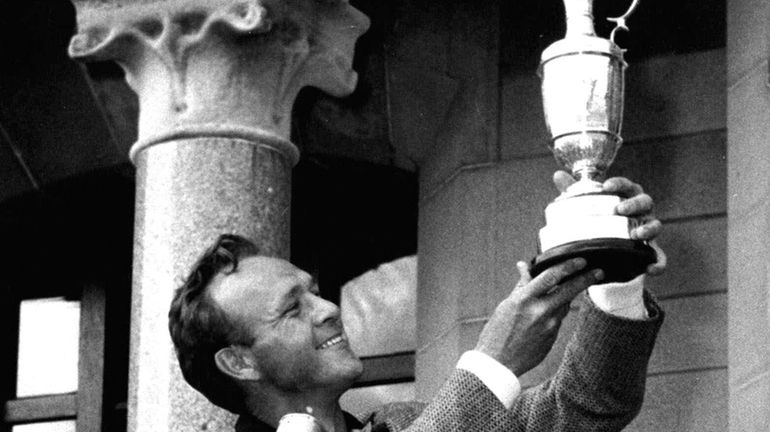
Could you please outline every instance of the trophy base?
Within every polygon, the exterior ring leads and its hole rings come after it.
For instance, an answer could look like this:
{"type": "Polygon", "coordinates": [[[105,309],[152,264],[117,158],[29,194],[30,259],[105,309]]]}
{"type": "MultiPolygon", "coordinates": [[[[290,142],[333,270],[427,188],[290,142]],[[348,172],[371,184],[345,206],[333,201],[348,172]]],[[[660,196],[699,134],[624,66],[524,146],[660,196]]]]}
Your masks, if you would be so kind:
{"type": "Polygon", "coordinates": [[[530,273],[533,278],[547,269],[568,259],[579,257],[586,259],[587,263],[586,269],[603,269],[605,277],[602,283],[617,282],[626,282],[645,272],[647,267],[656,261],[655,251],[643,241],[613,238],[597,238],[595,239],[575,241],[552,248],[534,258],[531,265],[530,273]]]}

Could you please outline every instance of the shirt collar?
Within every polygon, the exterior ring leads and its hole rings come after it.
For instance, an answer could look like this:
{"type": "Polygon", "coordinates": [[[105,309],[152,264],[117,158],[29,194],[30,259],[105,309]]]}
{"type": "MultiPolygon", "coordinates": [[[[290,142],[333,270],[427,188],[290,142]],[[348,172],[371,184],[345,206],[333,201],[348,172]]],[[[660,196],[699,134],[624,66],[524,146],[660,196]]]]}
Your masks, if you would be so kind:
{"type": "MultiPolygon", "coordinates": [[[[275,432],[275,428],[265,423],[256,417],[250,414],[244,414],[239,416],[238,420],[235,426],[235,432],[275,432]]],[[[346,412],[343,412],[348,431],[352,431],[354,429],[359,429],[363,428],[363,424],[352,415],[346,412]]]]}

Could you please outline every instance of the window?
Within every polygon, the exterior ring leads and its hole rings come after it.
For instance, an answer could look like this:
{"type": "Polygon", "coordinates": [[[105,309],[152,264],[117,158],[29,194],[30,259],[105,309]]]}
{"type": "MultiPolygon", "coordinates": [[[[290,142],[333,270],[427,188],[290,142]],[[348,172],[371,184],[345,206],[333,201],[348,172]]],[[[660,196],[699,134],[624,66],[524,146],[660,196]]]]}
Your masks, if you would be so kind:
{"type": "Polygon", "coordinates": [[[77,391],[78,377],[78,347],[80,324],[80,301],[58,298],[51,298],[24,300],[20,303],[18,357],[16,392],[16,398],[69,393],[77,391]]]}
{"type": "Polygon", "coordinates": [[[71,432],[100,431],[102,426],[105,318],[104,290],[93,286],[85,286],[79,300],[52,297],[39,299],[24,299],[16,301],[9,327],[15,331],[18,363],[15,371],[15,388],[5,402],[3,430],[13,432],[71,432]]]}

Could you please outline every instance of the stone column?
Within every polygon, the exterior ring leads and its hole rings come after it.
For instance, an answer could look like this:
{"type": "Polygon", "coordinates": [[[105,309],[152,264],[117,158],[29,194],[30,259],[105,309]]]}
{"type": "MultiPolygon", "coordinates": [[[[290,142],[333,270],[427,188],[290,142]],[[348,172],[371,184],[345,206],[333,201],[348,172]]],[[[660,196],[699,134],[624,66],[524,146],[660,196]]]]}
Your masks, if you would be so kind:
{"type": "Polygon", "coordinates": [[[770,42],[768,30],[770,7],[766,2],[746,0],[728,1],[727,87],[728,173],[727,193],[728,199],[728,309],[729,431],[770,431],[770,304],[770,182],[767,175],[770,165],[770,71],[768,67],[770,42]]]}
{"type": "Polygon", "coordinates": [[[339,97],[354,89],[358,77],[351,69],[355,40],[368,28],[368,18],[343,0],[75,0],[78,29],[70,44],[70,56],[83,61],[115,60],[121,65],[140,102],[139,139],[130,152],[137,169],[137,185],[129,401],[129,431],[153,431],[228,430],[233,418],[210,404],[183,382],[167,332],[167,311],[173,291],[201,251],[221,233],[234,232],[253,238],[267,255],[289,257],[289,237],[291,169],[299,157],[297,149],[289,140],[292,105],[299,90],[310,84],[339,97]]]}

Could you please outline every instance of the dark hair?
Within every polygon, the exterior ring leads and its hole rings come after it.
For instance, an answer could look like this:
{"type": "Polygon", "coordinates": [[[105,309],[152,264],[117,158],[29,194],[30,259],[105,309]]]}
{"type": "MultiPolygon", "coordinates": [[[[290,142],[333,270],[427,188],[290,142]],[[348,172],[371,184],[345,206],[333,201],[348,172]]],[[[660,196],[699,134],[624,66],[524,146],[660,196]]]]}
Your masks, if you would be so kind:
{"type": "Polygon", "coordinates": [[[169,329],[183,376],[188,383],[215,404],[237,414],[245,412],[243,394],[239,386],[228,376],[222,373],[215,364],[215,354],[221,349],[234,344],[251,345],[253,340],[240,323],[234,323],[227,316],[210,298],[207,288],[215,277],[219,273],[230,274],[237,270],[239,260],[260,254],[257,246],[251,241],[241,236],[230,234],[223,234],[216,241],[196,262],[185,281],[175,292],[169,311],[169,329]]]}

